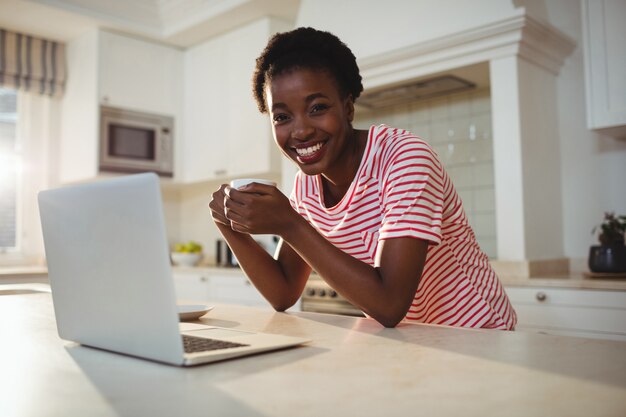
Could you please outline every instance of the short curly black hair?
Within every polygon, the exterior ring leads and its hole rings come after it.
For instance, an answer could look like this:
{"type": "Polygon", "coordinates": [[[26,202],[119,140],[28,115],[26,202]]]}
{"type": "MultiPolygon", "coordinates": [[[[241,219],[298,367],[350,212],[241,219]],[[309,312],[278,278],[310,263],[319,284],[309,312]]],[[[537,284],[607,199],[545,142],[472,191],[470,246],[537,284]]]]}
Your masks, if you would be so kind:
{"type": "Polygon", "coordinates": [[[313,69],[327,71],[336,79],[343,98],[350,94],[355,101],[363,91],[362,78],[354,54],[338,37],[329,32],[323,31],[308,27],[302,27],[291,31],[276,34],[269,41],[262,53],[257,59],[252,81],[253,93],[260,113],[267,113],[265,90],[266,83],[276,76],[295,69],[313,69]]]}

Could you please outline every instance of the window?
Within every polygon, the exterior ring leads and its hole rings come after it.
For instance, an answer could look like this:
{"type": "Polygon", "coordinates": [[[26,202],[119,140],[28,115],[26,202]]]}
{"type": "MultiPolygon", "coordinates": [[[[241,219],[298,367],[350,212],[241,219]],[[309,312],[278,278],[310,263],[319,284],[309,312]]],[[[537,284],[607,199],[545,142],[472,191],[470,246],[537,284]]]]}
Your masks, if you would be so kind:
{"type": "Polygon", "coordinates": [[[17,94],[15,90],[6,88],[0,88],[0,252],[16,251],[19,246],[19,238],[18,209],[19,199],[18,186],[20,179],[21,156],[19,152],[16,133],[17,115],[17,94]]]}

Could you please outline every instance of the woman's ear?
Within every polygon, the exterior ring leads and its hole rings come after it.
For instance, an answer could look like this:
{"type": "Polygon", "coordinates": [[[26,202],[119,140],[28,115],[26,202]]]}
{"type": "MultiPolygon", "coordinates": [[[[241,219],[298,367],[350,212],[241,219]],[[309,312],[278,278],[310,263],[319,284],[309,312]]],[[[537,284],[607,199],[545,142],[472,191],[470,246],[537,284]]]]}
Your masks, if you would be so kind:
{"type": "Polygon", "coordinates": [[[354,105],[354,101],[353,97],[350,93],[345,99],[345,104],[344,102],[345,109],[348,119],[349,122],[352,122],[354,118],[354,112],[355,114],[354,105]]]}

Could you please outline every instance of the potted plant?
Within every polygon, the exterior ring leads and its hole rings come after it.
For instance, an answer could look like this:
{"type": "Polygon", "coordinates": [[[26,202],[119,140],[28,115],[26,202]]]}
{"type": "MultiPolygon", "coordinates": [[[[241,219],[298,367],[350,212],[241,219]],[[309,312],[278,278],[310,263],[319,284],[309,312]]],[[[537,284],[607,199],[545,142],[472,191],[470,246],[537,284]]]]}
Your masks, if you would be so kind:
{"type": "Polygon", "coordinates": [[[592,233],[599,231],[598,239],[601,245],[591,246],[590,250],[588,266],[592,272],[615,273],[626,272],[626,248],[625,244],[626,222],[626,216],[622,215],[618,216],[611,212],[606,212],[602,223],[594,228],[592,233]]]}

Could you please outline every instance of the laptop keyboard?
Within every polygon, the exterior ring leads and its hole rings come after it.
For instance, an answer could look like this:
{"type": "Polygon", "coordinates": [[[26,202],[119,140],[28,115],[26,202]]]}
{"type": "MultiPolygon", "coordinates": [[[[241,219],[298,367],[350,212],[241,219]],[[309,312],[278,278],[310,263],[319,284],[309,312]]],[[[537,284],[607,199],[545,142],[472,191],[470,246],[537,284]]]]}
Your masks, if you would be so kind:
{"type": "Polygon", "coordinates": [[[207,338],[203,338],[185,335],[182,335],[184,350],[185,353],[191,353],[231,348],[250,346],[246,344],[242,344],[220,340],[207,338]]]}

